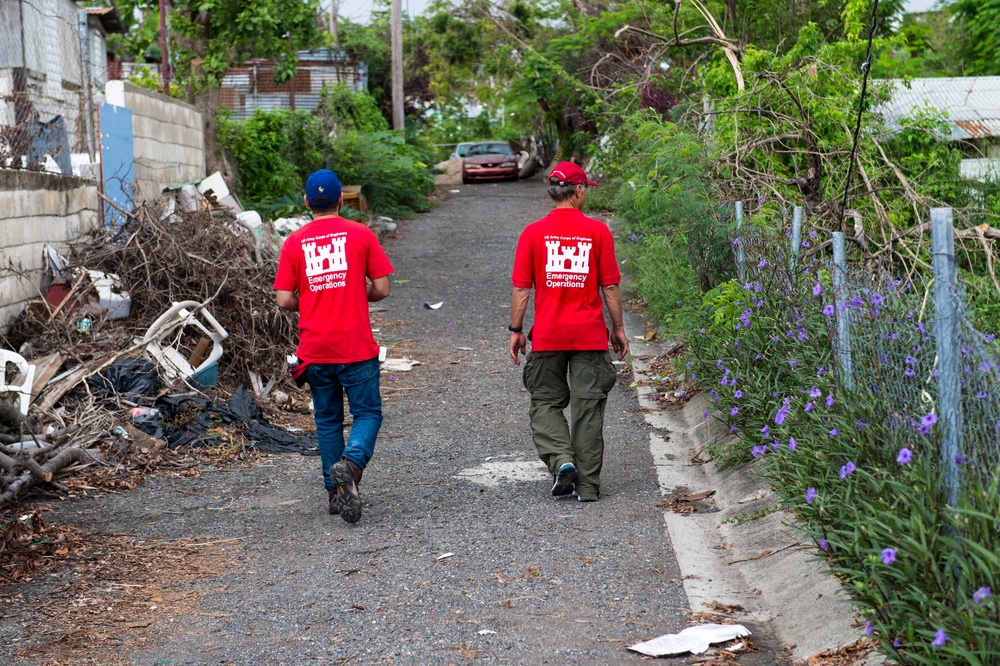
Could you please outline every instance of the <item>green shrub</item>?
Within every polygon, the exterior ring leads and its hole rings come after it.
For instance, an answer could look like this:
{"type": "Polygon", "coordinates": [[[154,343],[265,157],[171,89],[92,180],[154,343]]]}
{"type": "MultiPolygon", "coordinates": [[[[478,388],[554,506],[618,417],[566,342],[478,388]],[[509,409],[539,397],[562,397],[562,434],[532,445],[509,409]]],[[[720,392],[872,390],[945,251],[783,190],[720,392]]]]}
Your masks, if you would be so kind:
{"type": "Polygon", "coordinates": [[[427,210],[426,194],[434,188],[433,177],[425,161],[428,157],[392,132],[382,132],[367,134],[355,131],[347,131],[333,141],[330,146],[333,157],[331,168],[338,173],[342,182],[362,186],[362,190],[371,202],[374,212],[391,216],[404,215],[411,211],[427,210]]]}
{"type": "Polygon", "coordinates": [[[848,287],[843,313],[851,319],[854,390],[845,389],[834,370],[835,308],[828,274],[814,269],[790,274],[787,258],[773,253],[781,238],[765,238],[747,248],[748,280],[726,282],[706,294],[697,315],[703,328],[689,338],[691,371],[699,385],[706,387],[716,415],[740,438],[715,446],[711,454],[721,464],[753,463],[797,515],[838,579],[844,582],[884,653],[905,664],[1000,664],[1000,604],[994,593],[1000,592],[1000,457],[994,428],[1000,397],[993,374],[992,336],[963,337],[965,414],[962,489],[955,507],[946,507],[939,450],[942,432],[936,421],[936,353],[926,287],[864,278],[848,287]]]}

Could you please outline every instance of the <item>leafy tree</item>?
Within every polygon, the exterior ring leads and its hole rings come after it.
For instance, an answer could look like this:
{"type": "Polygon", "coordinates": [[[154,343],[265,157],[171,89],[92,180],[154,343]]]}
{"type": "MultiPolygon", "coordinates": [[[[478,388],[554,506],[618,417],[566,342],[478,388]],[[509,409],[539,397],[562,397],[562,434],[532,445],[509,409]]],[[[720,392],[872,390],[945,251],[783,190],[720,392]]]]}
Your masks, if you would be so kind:
{"type": "Polygon", "coordinates": [[[1000,75],[1000,0],[955,0],[946,8],[961,26],[960,37],[961,48],[966,60],[966,72],[971,75],[1000,75]]]}
{"type": "Polygon", "coordinates": [[[297,50],[311,48],[317,45],[320,39],[316,24],[317,0],[174,0],[169,19],[177,75],[188,87],[203,114],[206,146],[206,163],[209,171],[219,170],[231,176],[230,169],[216,145],[216,111],[221,107],[220,88],[221,80],[229,69],[240,66],[250,57],[268,57],[277,59],[276,82],[283,83],[289,80],[295,72],[297,50]]]}

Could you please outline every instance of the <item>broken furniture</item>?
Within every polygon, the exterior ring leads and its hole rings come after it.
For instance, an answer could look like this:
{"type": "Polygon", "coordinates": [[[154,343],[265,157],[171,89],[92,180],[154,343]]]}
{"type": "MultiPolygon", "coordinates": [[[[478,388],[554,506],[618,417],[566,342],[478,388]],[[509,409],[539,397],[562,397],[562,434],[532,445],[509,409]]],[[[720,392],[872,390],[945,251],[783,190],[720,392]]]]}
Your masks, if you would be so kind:
{"type": "Polygon", "coordinates": [[[167,379],[171,381],[180,378],[197,388],[203,389],[215,386],[219,377],[218,362],[224,352],[221,342],[228,337],[228,333],[201,303],[194,301],[177,302],[151,325],[139,342],[144,344],[147,352],[163,371],[167,379]],[[192,347],[191,342],[194,337],[199,338],[192,347]]]}
{"type": "Polygon", "coordinates": [[[18,393],[20,413],[27,415],[31,399],[31,392],[35,371],[35,366],[29,363],[19,354],[12,351],[0,349],[0,363],[3,370],[0,374],[0,393],[18,393]],[[8,383],[6,377],[6,368],[8,363],[13,364],[19,373],[20,384],[8,383]]]}
{"type": "Polygon", "coordinates": [[[362,187],[358,185],[346,185],[342,187],[343,205],[351,208],[369,217],[371,216],[371,209],[367,199],[362,192],[362,187]]]}

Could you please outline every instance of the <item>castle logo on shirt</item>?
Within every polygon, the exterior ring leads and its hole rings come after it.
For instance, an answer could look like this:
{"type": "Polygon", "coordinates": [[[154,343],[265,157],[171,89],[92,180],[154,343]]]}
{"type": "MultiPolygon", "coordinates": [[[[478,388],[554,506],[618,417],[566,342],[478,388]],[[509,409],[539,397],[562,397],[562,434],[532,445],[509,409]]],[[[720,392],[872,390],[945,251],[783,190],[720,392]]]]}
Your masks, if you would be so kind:
{"type": "Polygon", "coordinates": [[[560,287],[577,288],[584,288],[590,269],[590,255],[593,243],[591,239],[575,237],[573,238],[546,236],[545,243],[547,250],[545,272],[546,270],[546,286],[556,288],[560,287]]]}
{"type": "Polygon", "coordinates": [[[314,292],[346,286],[346,280],[348,267],[346,255],[346,234],[341,233],[320,237],[315,237],[301,244],[305,263],[304,267],[310,290],[314,292]]]}

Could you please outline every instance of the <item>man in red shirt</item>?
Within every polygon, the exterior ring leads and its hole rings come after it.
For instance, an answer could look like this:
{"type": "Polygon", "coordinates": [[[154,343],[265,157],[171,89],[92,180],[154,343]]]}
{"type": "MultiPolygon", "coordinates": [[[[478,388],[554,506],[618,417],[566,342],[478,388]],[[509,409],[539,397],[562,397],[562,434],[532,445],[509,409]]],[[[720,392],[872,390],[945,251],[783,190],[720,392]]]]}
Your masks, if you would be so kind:
{"type": "Polygon", "coordinates": [[[614,251],[614,240],[606,225],[582,214],[588,186],[596,186],[579,166],[567,161],[555,165],[548,178],[548,194],[557,204],[547,216],[527,226],[520,236],[514,260],[509,353],[515,365],[519,364],[519,354],[526,352],[526,339],[522,327],[531,290],[535,288],[535,317],[530,334],[533,349],[526,357],[522,380],[532,399],[529,414],[535,448],[553,476],[552,496],[576,494],[579,501],[597,501],[600,491],[600,473],[603,462],[603,423],[607,394],[615,384],[616,374],[608,349],[609,336],[601,301],[602,294],[612,323],[610,343],[621,361],[628,352],[619,286],[620,275],[614,251]],[[568,423],[562,410],[570,405],[572,424],[568,423]]]}
{"type": "Polygon", "coordinates": [[[339,513],[346,522],[353,523],[361,518],[361,503],[357,486],[373,452],[382,417],[379,387],[379,347],[373,337],[367,304],[385,299],[390,293],[389,275],[394,270],[372,231],[364,225],[339,217],[343,189],[336,174],[326,169],[310,174],[306,184],[306,204],[315,219],[289,236],[282,247],[274,286],[279,307],[299,314],[299,344],[296,353],[300,363],[295,372],[310,383],[323,473],[330,513],[339,513]],[[346,447],[343,434],[343,397],[346,392],[353,421],[346,447]]]}

